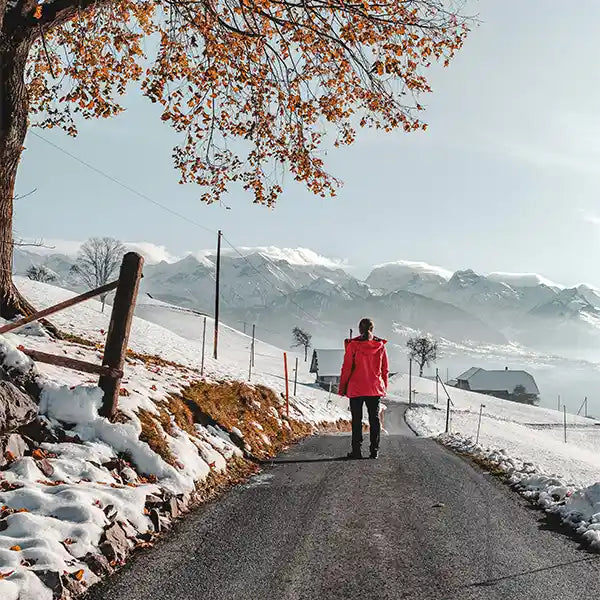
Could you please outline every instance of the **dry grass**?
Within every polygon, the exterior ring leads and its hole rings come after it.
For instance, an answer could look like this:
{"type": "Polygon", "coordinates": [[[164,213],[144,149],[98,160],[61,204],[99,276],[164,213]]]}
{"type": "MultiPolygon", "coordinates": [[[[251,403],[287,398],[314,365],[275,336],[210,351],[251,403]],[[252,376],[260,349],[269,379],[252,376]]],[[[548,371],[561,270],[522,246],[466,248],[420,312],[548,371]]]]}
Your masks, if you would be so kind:
{"type": "Polygon", "coordinates": [[[173,417],[176,424],[179,428],[190,434],[195,434],[194,424],[195,426],[194,415],[186,402],[179,396],[172,395],[163,406],[164,406],[173,417]]]}
{"type": "Polygon", "coordinates": [[[181,364],[176,362],[167,360],[156,356],[140,353],[128,348],[126,354],[128,358],[132,359],[136,359],[141,361],[148,365],[148,364],[165,367],[166,366],[174,367],[179,369],[188,370],[188,368],[181,364]]]}
{"type": "Polygon", "coordinates": [[[312,433],[313,429],[310,424],[283,417],[283,405],[274,391],[263,386],[253,386],[240,382],[223,382],[216,384],[204,382],[197,382],[182,390],[180,395],[171,397],[168,406],[175,416],[176,423],[186,431],[193,430],[193,422],[205,424],[217,424],[228,432],[237,427],[242,433],[245,441],[251,448],[251,453],[258,458],[264,458],[272,456],[286,446],[312,433]]]}
{"type": "Polygon", "coordinates": [[[205,503],[215,499],[232,486],[244,481],[260,470],[257,464],[242,458],[235,457],[228,462],[227,470],[222,472],[215,471],[211,471],[205,480],[197,483],[194,498],[194,503],[197,504],[205,503]]]}
{"type": "Polygon", "coordinates": [[[141,424],[141,430],[140,439],[148,444],[152,450],[160,456],[169,464],[174,465],[176,460],[169,447],[168,441],[165,433],[169,433],[172,429],[170,418],[165,409],[161,407],[158,415],[152,413],[144,409],[139,409],[138,414],[141,424]]]}
{"type": "Polygon", "coordinates": [[[99,343],[93,342],[76,334],[60,331],[60,339],[68,342],[82,346],[94,348],[98,348],[101,346],[99,343]]]}
{"type": "Polygon", "coordinates": [[[176,464],[176,460],[169,449],[168,436],[173,434],[173,424],[190,435],[196,435],[195,425],[217,425],[230,433],[235,427],[242,432],[244,443],[250,447],[249,454],[258,459],[264,459],[272,457],[287,447],[317,430],[330,432],[349,431],[350,421],[340,420],[334,423],[323,422],[314,427],[309,423],[285,417],[285,403],[274,391],[264,386],[251,386],[243,382],[229,381],[214,383],[200,381],[190,385],[177,394],[170,395],[166,401],[157,403],[157,414],[141,409],[138,414],[142,425],[141,440],[146,441],[154,451],[170,464],[176,464]]]}

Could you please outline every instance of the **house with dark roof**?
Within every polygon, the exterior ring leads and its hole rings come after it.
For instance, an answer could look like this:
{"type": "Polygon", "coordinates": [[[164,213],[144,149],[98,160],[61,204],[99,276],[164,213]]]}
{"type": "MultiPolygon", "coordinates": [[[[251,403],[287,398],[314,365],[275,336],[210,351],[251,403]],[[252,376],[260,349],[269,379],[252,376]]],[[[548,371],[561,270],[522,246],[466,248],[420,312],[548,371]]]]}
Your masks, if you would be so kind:
{"type": "Polygon", "coordinates": [[[322,387],[329,390],[330,384],[332,390],[336,392],[340,381],[341,370],[344,357],[344,349],[314,349],[309,372],[316,374],[316,382],[322,387]]]}
{"type": "Polygon", "coordinates": [[[510,370],[506,368],[502,370],[489,370],[473,367],[457,377],[452,383],[457,388],[527,404],[538,404],[540,391],[533,376],[524,370],[510,370]]]}

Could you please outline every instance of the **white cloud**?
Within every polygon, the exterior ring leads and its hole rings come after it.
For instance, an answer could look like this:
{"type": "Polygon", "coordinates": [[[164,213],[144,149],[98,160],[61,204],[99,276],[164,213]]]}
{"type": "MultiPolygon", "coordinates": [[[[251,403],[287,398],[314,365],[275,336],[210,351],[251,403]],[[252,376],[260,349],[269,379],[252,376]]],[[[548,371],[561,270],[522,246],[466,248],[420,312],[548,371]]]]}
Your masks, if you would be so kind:
{"type": "Polygon", "coordinates": [[[584,210],[581,210],[580,212],[583,220],[586,222],[596,226],[600,226],[600,216],[596,215],[597,214],[590,213],[584,210]]]}
{"type": "Polygon", "coordinates": [[[123,244],[130,251],[136,252],[140,253],[149,264],[157,264],[161,262],[174,263],[180,258],[170,253],[164,245],[159,245],[149,242],[127,242],[123,244]]]}
{"type": "MultiPolygon", "coordinates": [[[[164,245],[159,245],[149,242],[124,242],[124,245],[128,251],[132,251],[140,253],[149,264],[156,264],[162,261],[172,263],[177,261],[178,257],[170,253],[164,245]]],[[[35,246],[27,247],[25,249],[36,254],[44,256],[55,254],[62,254],[75,258],[83,242],[81,241],[54,239],[42,239],[43,246],[39,247],[35,246]]],[[[34,240],[24,239],[25,242],[36,243],[41,240],[34,240]]]]}
{"type": "Polygon", "coordinates": [[[536,273],[519,273],[497,272],[493,272],[486,275],[490,279],[499,282],[520,287],[535,287],[538,285],[543,284],[549,287],[564,289],[564,285],[552,281],[536,273]]]}
{"type": "Polygon", "coordinates": [[[447,280],[451,279],[453,272],[440,266],[432,265],[425,262],[401,260],[374,265],[373,269],[376,269],[386,267],[396,267],[398,271],[414,272],[424,274],[432,274],[437,275],[447,280]]]}
{"type": "Polygon", "coordinates": [[[32,239],[24,238],[24,242],[34,244],[40,242],[44,245],[40,247],[36,246],[30,246],[23,248],[26,250],[35,254],[45,256],[55,254],[63,254],[72,257],[76,256],[83,242],[78,241],[55,239],[32,239]]]}
{"type": "MultiPolygon", "coordinates": [[[[293,265],[304,266],[318,265],[333,268],[347,268],[349,266],[345,260],[326,257],[306,248],[280,248],[273,246],[261,246],[259,247],[238,247],[237,251],[244,256],[255,254],[261,254],[272,260],[284,260],[293,265]]],[[[208,256],[214,256],[216,250],[203,250],[190,253],[201,261],[206,261],[208,256]]],[[[223,254],[228,256],[236,254],[235,250],[226,246],[222,248],[223,254]]]]}

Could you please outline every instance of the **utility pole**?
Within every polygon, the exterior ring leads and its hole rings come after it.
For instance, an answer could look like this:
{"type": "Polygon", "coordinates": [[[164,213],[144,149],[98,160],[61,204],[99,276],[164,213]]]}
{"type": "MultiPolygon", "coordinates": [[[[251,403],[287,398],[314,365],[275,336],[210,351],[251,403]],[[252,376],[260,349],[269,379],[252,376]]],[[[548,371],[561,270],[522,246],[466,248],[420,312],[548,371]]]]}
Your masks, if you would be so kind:
{"type": "Polygon", "coordinates": [[[217,250],[215,288],[215,313],[214,336],[214,359],[218,360],[218,342],[219,320],[220,283],[220,267],[221,245],[222,232],[221,230],[218,231],[217,250]]]}

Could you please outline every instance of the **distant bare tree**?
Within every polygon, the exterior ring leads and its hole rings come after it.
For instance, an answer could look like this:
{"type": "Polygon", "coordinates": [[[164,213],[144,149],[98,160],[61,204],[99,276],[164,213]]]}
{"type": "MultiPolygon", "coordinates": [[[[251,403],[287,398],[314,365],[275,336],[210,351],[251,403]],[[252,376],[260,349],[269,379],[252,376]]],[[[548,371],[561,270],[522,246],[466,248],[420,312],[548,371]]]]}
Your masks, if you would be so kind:
{"type": "MultiPolygon", "coordinates": [[[[104,237],[102,238],[91,238],[82,245],[76,262],[70,270],[74,275],[91,288],[95,288],[108,284],[116,274],[126,249],[121,242],[113,238],[104,237]]],[[[107,294],[103,294],[100,298],[102,302],[102,312],[104,310],[107,294]]]]}
{"type": "Polygon", "coordinates": [[[43,265],[39,266],[32,265],[27,269],[26,274],[29,279],[40,282],[49,283],[54,281],[58,278],[55,273],[43,265]]]}
{"type": "Polygon", "coordinates": [[[522,384],[518,384],[513,391],[509,396],[509,400],[512,400],[519,403],[531,405],[536,406],[539,402],[539,396],[535,394],[528,393],[526,389],[522,384]]]}
{"type": "Polygon", "coordinates": [[[409,355],[419,366],[419,376],[422,377],[424,367],[429,365],[437,360],[438,356],[438,346],[436,341],[424,336],[420,336],[409,339],[406,345],[410,350],[409,355]]]}
{"type": "Polygon", "coordinates": [[[305,362],[307,361],[308,351],[311,345],[311,341],[312,335],[304,331],[298,327],[294,327],[292,331],[292,335],[294,340],[292,347],[303,347],[305,354],[305,362]]]}

